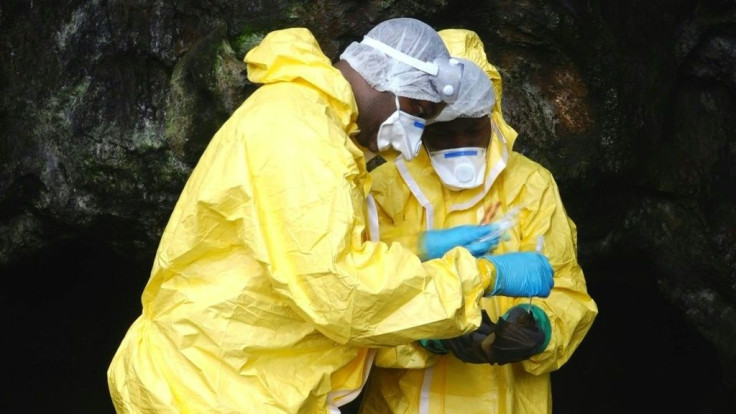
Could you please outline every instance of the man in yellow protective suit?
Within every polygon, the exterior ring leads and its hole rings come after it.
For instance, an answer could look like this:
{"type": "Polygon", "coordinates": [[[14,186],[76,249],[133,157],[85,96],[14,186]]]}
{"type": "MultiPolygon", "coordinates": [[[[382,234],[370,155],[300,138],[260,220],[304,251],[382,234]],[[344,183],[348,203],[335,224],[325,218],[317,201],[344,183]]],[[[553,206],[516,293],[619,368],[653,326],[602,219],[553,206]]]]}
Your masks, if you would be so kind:
{"type": "Polygon", "coordinates": [[[453,57],[469,59],[479,65],[493,84],[486,87],[491,93],[484,94],[481,84],[461,89],[458,103],[476,102],[476,107],[451,105],[444,109],[425,132],[423,139],[425,147],[413,161],[407,162],[401,156],[372,170],[373,184],[372,193],[377,205],[379,237],[384,241],[401,240],[407,235],[427,230],[481,222],[489,206],[498,207],[495,218],[498,225],[511,224],[493,254],[542,249],[555,269],[555,283],[550,295],[543,299],[516,298],[498,295],[482,298],[485,330],[451,340],[424,341],[379,351],[363,395],[361,413],[495,413],[550,413],[552,409],[550,374],[568,360],[586,335],[598,312],[596,304],[588,294],[583,273],[577,262],[576,227],[567,216],[554,179],[547,169],[512,150],[517,133],[504,121],[501,109],[501,76],[487,60],[483,44],[475,32],[457,29],[439,31],[453,57]],[[520,339],[530,339],[528,349],[510,350],[498,344],[508,342],[509,330],[498,330],[519,322],[521,317],[532,318],[532,329],[520,339]]]}
{"type": "Polygon", "coordinates": [[[494,226],[469,225],[419,234],[411,248],[367,240],[366,201],[371,184],[363,151],[396,150],[408,159],[416,155],[425,123],[457,97],[464,67],[453,60],[434,29],[415,19],[391,19],[376,26],[361,41],[350,44],[333,66],[308,29],[294,28],[271,32],[245,56],[250,81],[262,84],[219,129],[196,165],[173,211],[159,245],[148,282],[142,294],[142,314],[133,322],[112,360],[107,373],[112,402],[119,413],[328,413],[352,400],[363,386],[378,346],[394,346],[424,338],[461,336],[480,327],[480,297],[495,289],[514,295],[548,295],[553,283],[553,271],[547,259],[537,252],[524,257],[537,264],[533,273],[497,268],[491,260],[478,258],[498,243],[489,234],[494,226]]]}

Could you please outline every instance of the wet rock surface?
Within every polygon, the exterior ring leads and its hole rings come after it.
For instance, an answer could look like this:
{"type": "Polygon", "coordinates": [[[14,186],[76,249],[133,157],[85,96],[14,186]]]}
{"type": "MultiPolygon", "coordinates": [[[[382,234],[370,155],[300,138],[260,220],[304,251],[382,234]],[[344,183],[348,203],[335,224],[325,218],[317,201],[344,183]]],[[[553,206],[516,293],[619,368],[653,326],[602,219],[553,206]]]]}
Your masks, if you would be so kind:
{"type": "Polygon", "coordinates": [[[557,178],[568,213],[578,226],[579,258],[601,313],[584,342],[568,364],[552,376],[556,413],[676,412],[711,413],[733,412],[736,386],[736,142],[736,6],[732,1],[706,0],[591,2],[575,0],[509,1],[376,1],[267,1],[93,2],[44,0],[0,4],[0,244],[4,338],[12,377],[8,405],[30,411],[112,412],[105,379],[106,366],[129,324],[140,313],[140,293],[146,282],[159,237],[188,174],[219,125],[257,86],[247,82],[242,56],[270,30],[291,26],[310,27],[328,55],[336,59],[343,47],[383,19],[404,15],[421,18],[437,28],[466,27],[481,34],[490,60],[500,69],[504,83],[503,107],[506,118],[520,133],[515,148],[549,168],[557,178]]]}

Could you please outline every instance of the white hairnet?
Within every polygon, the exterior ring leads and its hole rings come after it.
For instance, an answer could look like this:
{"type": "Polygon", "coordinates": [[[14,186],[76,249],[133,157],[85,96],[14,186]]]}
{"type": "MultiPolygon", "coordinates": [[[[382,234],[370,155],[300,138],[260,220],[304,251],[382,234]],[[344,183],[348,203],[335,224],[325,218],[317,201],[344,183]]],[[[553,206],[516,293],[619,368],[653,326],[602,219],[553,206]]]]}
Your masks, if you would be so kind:
{"type": "Polygon", "coordinates": [[[451,104],[446,106],[436,117],[430,120],[430,123],[441,122],[447,122],[459,117],[468,118],[479,118],[485,115],[490,115],[492,108],[495,103],[495,94],[493,85],[487,74],[478,65],[471,61],[463,58],[455,58],[463,64],[464,66],[460,83],[460,88],[457,100],[451,104]]]}
{"type": "MultiPolygon", "coordinates": [[[[390,91],[399,96],[435,102],[446,101],[440,93],[437,77],[422,70],[400,61],[373,47],[362,43],[352,42],[339,57],[347,62],[377,91],[390,91]]],[[[366,37],[376,40],[411,57],[430,64],[438,58],[445,61],[449,60],[449,53],[441,38],[433,28],[421,21],[411,18],[395,18],[380,23],[367,33],[366,37]]]]}

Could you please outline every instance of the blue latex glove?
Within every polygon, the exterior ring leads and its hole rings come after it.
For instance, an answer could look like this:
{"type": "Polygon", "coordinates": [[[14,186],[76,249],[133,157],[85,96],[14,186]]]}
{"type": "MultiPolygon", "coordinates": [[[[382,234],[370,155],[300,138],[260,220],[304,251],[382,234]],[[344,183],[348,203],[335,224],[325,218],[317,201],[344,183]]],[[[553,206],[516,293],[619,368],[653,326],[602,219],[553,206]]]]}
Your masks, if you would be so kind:
{"type": "Polygon", "coordinates": [[[435,230],[430,230],[423,233],[419,239],[419,256],[423,261],[442,257],[448,251],[457,246],[462,246],[469,250],[476,257],[480,257],[487,254],[497,246],[500,238],[496,237],[480,241],[478,240],[488,235],[496,229],[496,225],[490,224],[488,225],[463,225],[447,229],[435,230]]]}
{"type": "Polygon", "coordinates": [[[496,273],[495,287],[489,296],[498,295],[517,297],[527,297],[532,296],[547,297],[554,284],[553,278],[554,271],[547,258],[540,252],[517,252],[498,255],[486,255],[481,258],[487,260],[495,265],[496,273]]]}

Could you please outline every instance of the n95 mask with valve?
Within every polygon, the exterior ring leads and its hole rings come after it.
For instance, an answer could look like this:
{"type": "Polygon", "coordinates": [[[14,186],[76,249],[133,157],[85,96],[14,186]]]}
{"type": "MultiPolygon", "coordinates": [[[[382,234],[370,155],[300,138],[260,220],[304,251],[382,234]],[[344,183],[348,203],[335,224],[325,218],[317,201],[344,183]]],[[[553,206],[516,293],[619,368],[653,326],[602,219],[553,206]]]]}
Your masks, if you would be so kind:
{"type": "Polygon", "coordinates": [[[382,123],[377,134],[377,146],[379,152],[392,148],[400,152],[408,162],[417,156],[421,143],[421,138],[427,122],[423,119],[412,115],[400,110],[398,95],[395,99],[397,109],[382,123]]]}
{"type": "Polygon", "coordinates": [[[477,147],[464,147],[443,150],[429,151],[430,158],[434,169],[445,186],[454,191],[474,188],[483,184],[485,176],[486,164],[486,149],[477,147]]]}

